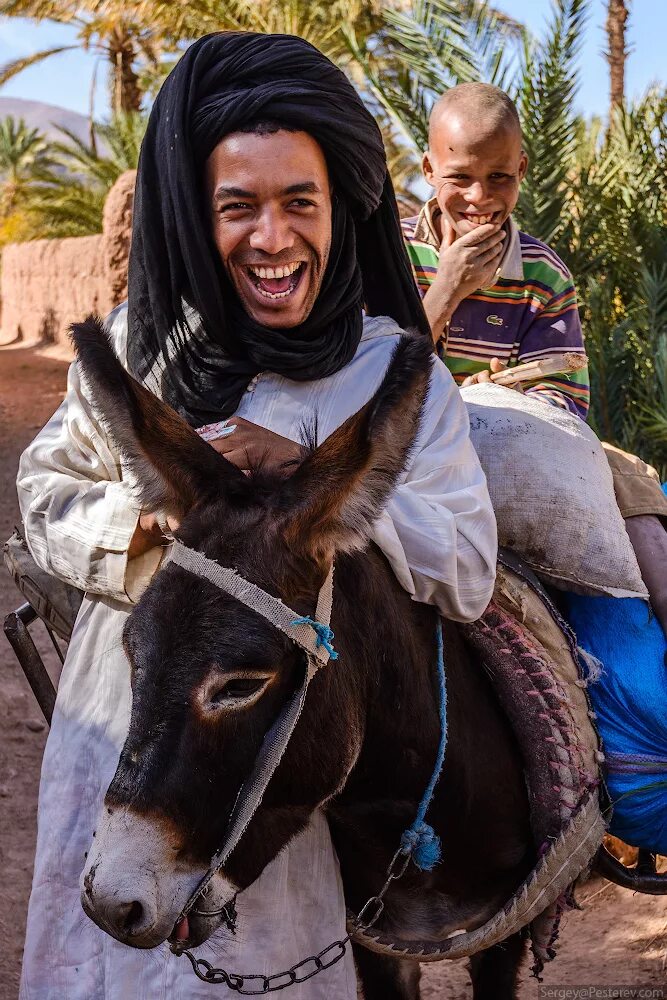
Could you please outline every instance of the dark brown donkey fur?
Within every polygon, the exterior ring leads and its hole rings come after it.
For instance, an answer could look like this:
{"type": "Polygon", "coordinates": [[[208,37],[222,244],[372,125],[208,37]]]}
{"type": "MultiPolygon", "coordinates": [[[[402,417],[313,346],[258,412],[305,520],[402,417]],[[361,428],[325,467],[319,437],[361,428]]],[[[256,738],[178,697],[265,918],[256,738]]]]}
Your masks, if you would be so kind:
{"type": "MultiPolygon", "coordinates": [[[[137,478],[143,508],[164,508],[181,519],[178,538],[278,596],[300,614],[311,614],[329,563],[336,556],[333,626],[340,658],[319,671],[311,685],[303,715],[259,809],[224,871],[240,887],[248,886],[320,805],[326,809],[340,862],[348,905],[355,910],[379,889],[403,830],[411,824],[434,763],[439,736],[435,670],[435,612],[409,599],[376,547],[361,551],[406,462],[418,426],[431,363],[429,346],[419,339],[403,337],[377,395],[308,456],[292,475],[242,474],[205,443],[176,414],[122,371],[99,324],[90,320],[73,331],[80,362],[100,413],[137,478]]],[[[172,564],[156,576],[126,624],[125,647],[132,666],[133,701],[130,731],[105,803],[128,805],[144,816],[166,818],[180,835],[181,851],[204,869],[222,840],[227,817],[241,783],[250,772],[263,736],[303,674],[303,655],[274,626],[215,587],[172,564]],[[244,667],[265,671],[271,678],[260,698],[243,712],[216,711],[221,698],[247,697],[253,683],[228,678],[244,667]],[[210,693],[207,718],[193,709],[191,694],[212,673],[217,680],[210,693]]],[[[453,624],[445,624],[449,739],[445,766],[428,818],[442,838],[443,860],[430,874],[412,867],[389,891],[380,926],[403,937],[439,939],[457,929],[477,926],[501,905],[529,870],[531,859],[528,805],[519,754],[482,669],[470,659],[453,624]]],[[[419,966],[354,950],[367,1000],[419,997],[419,966]]],[[[475,1000],[512,998],[523,945],[519,937],[472,960],[475,1000]]],[[[313,952],[326,946],[313,929],[313,952]]]]}

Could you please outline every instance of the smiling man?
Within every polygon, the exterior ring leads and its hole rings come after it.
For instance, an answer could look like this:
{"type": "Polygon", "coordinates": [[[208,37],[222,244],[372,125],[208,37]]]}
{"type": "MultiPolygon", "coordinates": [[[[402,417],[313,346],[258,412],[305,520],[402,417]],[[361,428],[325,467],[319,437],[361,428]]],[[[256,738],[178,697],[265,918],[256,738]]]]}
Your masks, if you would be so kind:
{"type": "MultiPolygon", "coordinates": [[[[552,249],[534,237],[518,230],[512,216],[528,166],[516,107],[506,93],[490,84],[472,83],[452,87],[435,104],[429,122],[429,148],[423,156],[423,175],[436,191],[417,217],[402,221],[409,256],[439,354],[460,386],[488,379],[492,371],[566,351],[585,352],[574,284],[569,270],[552,249]]],[[[667,555],[667,502],[656,471],[635,456],[605,444],[617,498],[657,617],[667,634],[667,577],[663,569],[667,555]]],[[[558,375],[526,384],[526,391],[550,404],[560,406],[585,419],[589,404],[588,374],[585,369],[569,375],[558,375]]]]}
{"type": "MultiPolygon", "coordinates": [[[[567,351],[584,352],[574,283],[566,266],[549,246],[519,230],[512,217],[528,165],[516,106],[502,90],[486,83],[462,84],[447,91],[434,106],[429,123],[429,147],[423,158],[424,177],[436,190],[417,218],[403,220],[403,230],[416,281],[424,297],[424,304],[438,352],[459,384],[488,376],[488,371],[567,351]]],[[[530,384],[527,391],[585,418],[590,397],[586,370],[567,376],[558,376],[530,384]]]]}
{"type": "MultiPolygon", "coordinates": [[[[383,377],[403,329],[428,338],[428,326],[407,260],[379,129],[345,76],[310,45],[296,37],[229,33],[209,36],[191,46],[168,78],[151,112],[138,170],[127,302],[108,322],[118,355],[138,380],[168,403],[234,464],[247,471],[261,461],[286,475],[302,457],[304,423],[321,442],[371,398],[383,377]]],[[[121,639],[129,611],[161,563],[166,525],[179,529],[169,508],[156,514],[138,510],[131,475],[95,411],[76,365],[71,368],[66,401],[22,457],[18,486],[28,545],[42,568],[86,591],[64,666],[43,765],[35,874],[29,911],[21,994],[22,1000],[185,1000],[211,996],[211,987],[196,980],[187,962],[173,958],[165,948],[148,953],[120,945],[91,922],[81,910],[78,884],[99,812],[127,733],[131,697],[130,674],[121,639]]],[[[405,590],[455,620],[474,620],[484,611],[494,587],[496,527],[483,473],[469,439],[468,416],[448,370],[436,358],[415,446],[388,507],[373,527],[373,536],[405,590]]],[[[345,935],[345,906],[326,820],[321,812],[237,899],[238,933],[214,933],[201,954],[242,974],[279,972],[345,935]]],[[[356,975],[349,953],[344,961],[289,991],[291,1000],[357,1000],[356,975]]],[[[144,914],[133,903],[127,907],[126,939],[144,914]]],[[[136,847],[159,871],[147,843],[136,847]]],[[[187,942],[187,920],[172,932],[187,942]]]]}
{"type": "Polygon", "coordinates": [[[275,328],[291,328],[299,326],[311,312],[320,289],[328,260],[331,241],[331,192],[326,162],[321,146],[305,132],[287,132],[266,124],[254,133],[235,133],[219,143],[207,161],[206,170],[207,195],[212,209],[212,232],[219,254],[244,309],[260,323],[275,328]],[[264,163],[264,169],[258,178],[255,164],[264,163]],[[261,217],[257,226],[256,215],[261,205],[261,217]]]}

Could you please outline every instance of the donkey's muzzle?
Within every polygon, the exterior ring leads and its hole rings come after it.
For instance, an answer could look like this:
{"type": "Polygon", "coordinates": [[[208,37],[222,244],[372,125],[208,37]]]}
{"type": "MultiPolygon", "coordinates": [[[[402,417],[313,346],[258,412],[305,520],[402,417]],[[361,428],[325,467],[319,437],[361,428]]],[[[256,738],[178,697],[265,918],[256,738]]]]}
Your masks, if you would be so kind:
{"type": "Polygon", "coordinates": [[[81,898],[83,908],[87,915],[104,931],[125,944],[140,948],[151,948],[160,944],[171,931],[171,927],[167,927],[165,934],[158,918],[156,900],[146,888],[133,884],[124,885],[116,880],[111,882],[103,877],[97,878],[99,869],[91,870],[86,873],[81,898]]]}
{"type": "MultiPolygon", "coordinates": [[[[181,841],[175,828],[163,818],[137,813],[130,806],[104,805],[80,881],[82,906],[86,914],[104,931],[122,943],[137,948],[154,948],[172,936],[184,906],[205,875],[205,869],[186,860],[180,848],[181,841]]],[[[207,909],[222,913],[220,905],[233,897],[238,888],[218,875],[207,899],[207,909]]],[[[203,942],[222,922],[222,917],[207,918],[193,915],[191,939],[203,942]]]]}
{"type": "Polygon", "coordinates": [[[104,805],[80,881],[82,906],[87,915],[104,931],[123,943],[138,948],[153,948],[166,940],[171,933],[182,907],[201,875],[179,865],[177,837],[164,821],[152,816],[138,813],[129,807],[104,805]]]}

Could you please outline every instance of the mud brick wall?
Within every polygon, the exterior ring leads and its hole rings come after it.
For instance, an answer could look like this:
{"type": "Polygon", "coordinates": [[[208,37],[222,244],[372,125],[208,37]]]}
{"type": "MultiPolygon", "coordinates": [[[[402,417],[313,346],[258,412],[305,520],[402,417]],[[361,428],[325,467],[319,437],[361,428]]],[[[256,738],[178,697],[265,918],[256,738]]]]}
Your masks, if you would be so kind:
{"type": "Polygon", "coordinates": [[[109,310],[109,291],[103,252],[103,237],[99,235],[57,240],[39,240],[5,246],[2,255],[0,285],[2,308],[0,321],[1,343],[8,343],[16,340],[52,342],[67,344],[67,330],[71,323],[83,319],[91,310],[106,314],[109,310]]]}
{"type": "Polygon", "coordinates": [[[135,171],[130,171],[121,176],[109,193],[105,207],[103,234],[54,240],[39,240],[5,246],[0,263],[0,346],[17,340],[51,342],[69,349],[68,330],[71,323],[79,321],[92,312],[104,316],[127,296],[127,261],[129,253],[135,171]]]}

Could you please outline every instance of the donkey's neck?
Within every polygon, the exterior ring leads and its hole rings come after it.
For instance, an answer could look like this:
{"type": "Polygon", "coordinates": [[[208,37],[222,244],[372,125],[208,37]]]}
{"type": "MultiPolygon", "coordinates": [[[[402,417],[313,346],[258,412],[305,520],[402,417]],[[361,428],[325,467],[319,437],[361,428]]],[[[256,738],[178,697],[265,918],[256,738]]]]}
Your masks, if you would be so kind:
{"type": "MultiPolygon", "coordinates": [[[[329,806],[329,815],[347,885],[380,884],[385,865],[399,845],[402,833],[412,824],[435,765],[440,734],[437,688],[436,612],[414,602],[402,590],[380,554],[373,552],[339,573],[338,585],[346,588],[347,606],[343,614],[345,640],[352,636],[356,645],[349,651],[353,676],[346,680],[357,687],[366,704],[363,745],[343,791],[329,806]]],[[[448,691],[447,718],[448,738],[445,765],[427,818],[446,843],[446,859],[476,856],[476,870],[502,893],[507,870],[512,871],[525,854],[529,836],[527,805],[522,768],[515,741],[482,668],[470,660],[455,626],[445,623],[445,665],[448,691]],[[494,844],[489,844],[489,830],[497,831],[494,844]]],[[[454,895],[463,887],[460,865],[444,863],[433,878],[448,884],[454,895]]],[[[356,903],[355,890],[347,890],[351,902],[356,903]]]]}
{"type": "Polygon", "coordinates": [[[345,654],[351,674],[348,680],[365,700],[363,746],[340,800],[350,807],[357,800],[362,808],[377,807],[395,811],[399,802],[409,812],[427,783],[434,763],[440,736],[440,724],[437,700],[436,641],[437,616],[433,608],[415,603],[399,585],[383,557],[373,548],[361,558],[350,560],[339,566],[337,585],[343,596],[342,620],[339,627],[345,641],[345,654]]]}

